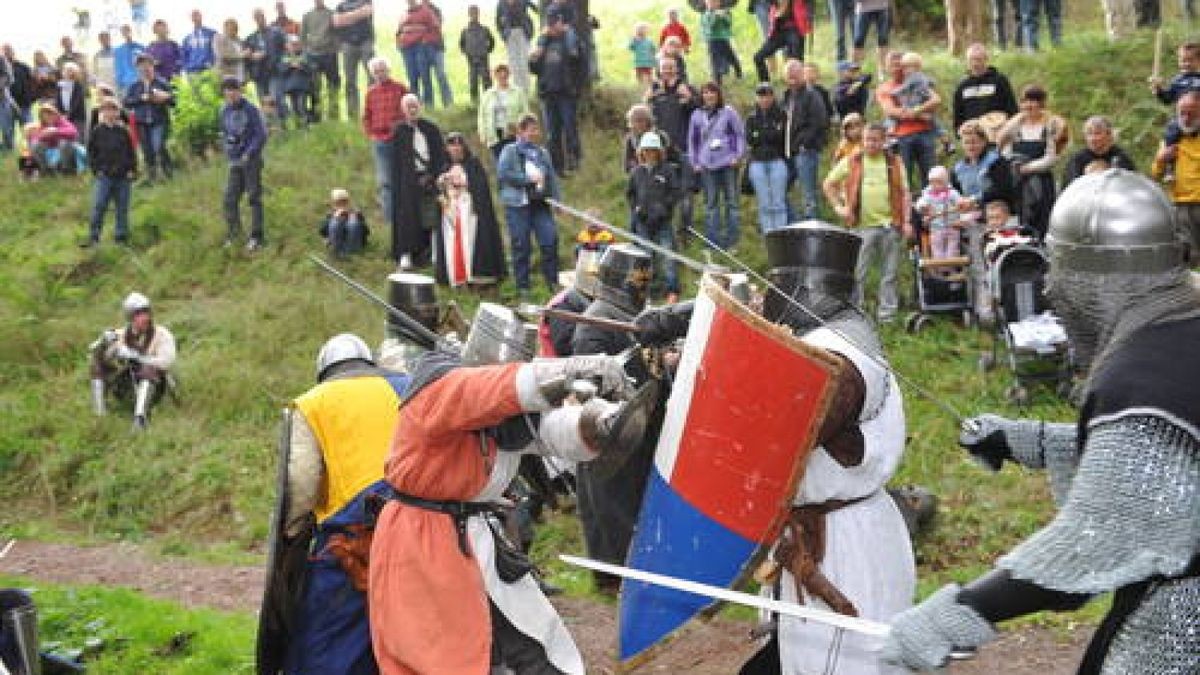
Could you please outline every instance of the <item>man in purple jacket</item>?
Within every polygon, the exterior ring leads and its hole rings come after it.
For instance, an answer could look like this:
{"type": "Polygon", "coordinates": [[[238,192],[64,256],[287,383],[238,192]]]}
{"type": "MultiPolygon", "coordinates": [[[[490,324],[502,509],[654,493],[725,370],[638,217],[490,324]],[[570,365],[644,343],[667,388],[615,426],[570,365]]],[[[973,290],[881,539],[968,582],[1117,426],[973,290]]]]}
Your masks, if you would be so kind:
{"type": "Polygon", "coordinates": [[[146,48],[146,53],[150,54],[154,60],[155,75],[168,82],[181,72],[182,51],[179,44],[169,38],[168,27],[166,22],[160,19],[153,23],[152,28],[155,38],[146,48]]]}
{"type": "Polygon", "coordinates": [[[226,78],[222,84],[222,92],[226,103],[221,112],[221,128],[225,150],[229,163],[229,172],[224,194],[224,214],[229,229],[224,244],[226,248],[233,246],[241,230],[239,203],[243,194],[247,195],[251,211],[251,231],[245,247],[247,252],[254,252],[262,247],[264,240],[261,176],[263,163],[262,154],[267,138],[267,132],[259,109],[243,96],[240,82],[234,78],[226,78]]]}

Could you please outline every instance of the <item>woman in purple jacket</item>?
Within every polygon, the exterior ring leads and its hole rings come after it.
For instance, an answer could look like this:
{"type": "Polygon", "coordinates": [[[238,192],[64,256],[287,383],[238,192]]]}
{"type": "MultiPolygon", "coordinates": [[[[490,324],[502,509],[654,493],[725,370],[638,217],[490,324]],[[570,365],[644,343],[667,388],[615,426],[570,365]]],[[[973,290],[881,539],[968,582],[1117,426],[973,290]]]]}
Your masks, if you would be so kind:
{"type": "Polygon", "coordinates": [[[740,216],[739,211],[738,168],[746,147],[745,133],[742,121],[735,109],[725,104],[720,86],[713,82],[707,82],[701,89],[702,106],[692,113],[688,133],[688,150],[694,169],[700,180],[705,196],[705,210],[706,236],[720,247],[729,249],[735,246],[739,237],[740,216]]]}

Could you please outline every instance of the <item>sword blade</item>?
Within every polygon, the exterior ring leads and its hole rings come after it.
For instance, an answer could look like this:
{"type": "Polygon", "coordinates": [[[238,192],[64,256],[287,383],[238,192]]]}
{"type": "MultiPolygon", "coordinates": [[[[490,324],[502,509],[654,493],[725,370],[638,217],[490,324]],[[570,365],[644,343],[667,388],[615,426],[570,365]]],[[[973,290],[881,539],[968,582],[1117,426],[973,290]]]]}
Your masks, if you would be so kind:
{"type": "Polygon", "coordinates": [[[641,331],[635,323],[589,316],[556,308],[544,308],[539,311],[545,316],[559,319],[573,323],[585,324],[620,332],[633,333],[641,331]]]}
{"type": "Polygon", "coordinates": [[[611,225],[583,211],[574,208],[554,199],[547,199],[546,202],[551,206],[570,215],[602,228],[616,236],[629,240],[638,245],[665,256],[698,272],[703,273],[709,270],[710,266],[688,257],[646,238],[629,231],[611,225]]]}
{"type": "Polygon", "coordinates": [[[659,586],[747,606],[824,624],[877,638],[885,638],[892,628],[887,624],[794,604],[688,580],[565,554],[558,556],[563,561],[573,565],[659,586]]]}

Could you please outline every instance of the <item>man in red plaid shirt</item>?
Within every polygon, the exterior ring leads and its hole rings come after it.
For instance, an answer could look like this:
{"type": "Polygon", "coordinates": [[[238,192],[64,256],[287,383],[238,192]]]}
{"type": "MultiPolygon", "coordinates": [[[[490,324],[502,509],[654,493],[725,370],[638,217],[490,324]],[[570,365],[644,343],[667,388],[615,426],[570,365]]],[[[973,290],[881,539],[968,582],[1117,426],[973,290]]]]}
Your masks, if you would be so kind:
{"type": "Polygon", "coordinates": [[[391,78],[389,63],[382,57],[375,57],[368,63],[373,82],[366,94],[362,123],[364,131],[371,143],[374,157],[379,201],[386,221],[391,228],[395,223],[393,208],[393,187],[392,182],[393,166],[392,139],[395,126],[406,119],[401,101],[408,92],[407,86],[391,78]]]}

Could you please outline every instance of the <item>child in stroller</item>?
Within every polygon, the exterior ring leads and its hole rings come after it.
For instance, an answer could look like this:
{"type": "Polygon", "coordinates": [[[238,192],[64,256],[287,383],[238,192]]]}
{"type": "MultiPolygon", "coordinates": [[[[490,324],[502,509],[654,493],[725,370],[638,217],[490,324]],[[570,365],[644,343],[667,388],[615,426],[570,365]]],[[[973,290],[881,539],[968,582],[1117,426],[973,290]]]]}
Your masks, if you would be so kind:
{"type": "Polygon", "coordinates": [[[909,332],[919,332],[928,322],[932,313],[960,313],[965,325],[973,325],[971,285],[968,275],[969,257],[962,255],[962,209],[968,204],[949,183],[949,173],[944,167],[936,166],[929,171],[929,183],[914,206],[919,216],[920,232],[913,254],[916,295],[919,311],[909,317],[906,326],[909,332]]]}
{"type": "Polygon", "coordinates": [[[1014,404],[1025,405],[1029,400],[1029,384],[1040,381],[1054,381],[1059,396],[1069,396],[1072,384],[1073,368],[1067,336],[1063,327],[1051,310],[1044,291],[1048,260],[1046,255],[1009,215],[1007,205],[1002,202],[992,202],[985,207],[989,229],[985,236],[985,266],[987,271],[989,295],[996,328],[991,351],[980,356],[979,366],[984,370],[990,370],[998,360],[999,345],[1003,344],[1014,380],[1005,393],[1014,404]]]}

